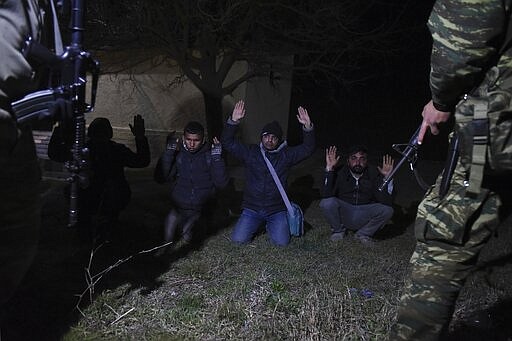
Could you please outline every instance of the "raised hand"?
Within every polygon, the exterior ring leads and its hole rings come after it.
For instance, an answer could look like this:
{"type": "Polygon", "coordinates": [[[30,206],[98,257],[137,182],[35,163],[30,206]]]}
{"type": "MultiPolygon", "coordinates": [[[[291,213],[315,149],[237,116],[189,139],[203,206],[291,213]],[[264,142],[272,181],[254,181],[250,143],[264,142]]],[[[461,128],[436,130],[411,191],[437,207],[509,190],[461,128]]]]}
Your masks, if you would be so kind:
{"type": "Polygon", "coordinates": [[[175,137],[175,131],[172,131],[172,132],[168,134],[166,142],[166,149],[171,151],[174,152],[177,150],[178,150],[178,145],[179,139],[175,137]]]}
{"type": "Polygon", "coordinates": [[[326,149],[326,170],[328,171],[332,171],[337,165],[339,163],[340,157],[341,156],[337,155],[337,150],[336,146],[331,146],[326,149]]]}
{"type": "Polygon", "coordinates": [[[245,104],[243,100],[241,100],[236,103],[231,116],[232,121],[237,122],[244,118],[245,114],[245,104]]]}
{"type": "Polygon", "coordinates": [[[222,153],[222,146],[220,142],[217,137],[214,137],[213,139],[213,143],[211,147],[211,153],[212,157],[220,157],[220,156],[222,153]]]}
{"type": "Polygon", "coordinates": [[[299,105],[298,110],[297,118],[299,122],[300,123],[305,126],[304,127],[308,129],[312,128],[312,126],[310,118],[306,109],[300,106],[299,105]]]}
{"type": "Polygon", "coordinates": [[[132,133],[136,138],[143,137],[145,136],[145,131],[144,120],[141,115],[135,115],[133,121],[133,125],[129,124],[130,129],[132,133]]]}
{"type": "Polygon", "coordinates": [[[384,176],[385,179],[392,171],[394,166],[394,162],[393,158],[389,155],[385,155],[383,156],[382,167],[378,166],[378,168],[379,172],[384,176]]]}

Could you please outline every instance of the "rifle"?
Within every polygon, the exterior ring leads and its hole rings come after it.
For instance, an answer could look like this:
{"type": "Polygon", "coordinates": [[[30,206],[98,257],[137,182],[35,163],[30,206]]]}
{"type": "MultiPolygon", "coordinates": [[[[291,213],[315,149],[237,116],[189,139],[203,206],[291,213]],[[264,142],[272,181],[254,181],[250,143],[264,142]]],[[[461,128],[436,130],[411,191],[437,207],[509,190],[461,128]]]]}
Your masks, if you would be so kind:
{"type": "MultiPolygon", "coordinates": [[[[71,184],[69,210],[69,219],[68,228],[76,225],[78,218],[78,196],[79,186],[87,183],[87,177],[83,172],[87,166],[87,157],[88,151],[85,147],[85,114],[94,109],[100,69],[99,62],[92,58],[90,53],[82,49],[84,26],[85,0],[70,0],[70,26],[71,34],[70,45],[59,51],[58,45],[60,38],[60,34],[53,0],[49,0],[53,14],[56,47],[54,52],[30,38],[27,39],[23,52],[28,60],[34,60],[46,66],[52,73],[57,75],[56,86],[51,88],[31,93],[11,104],[18,123],[21,124],[30,120],[49,118],[62,122],[67,126],[73,127],[73,142],[71,148],[72,158],[64,164],[71,176],[67,179],[71,184]],[[86,83],[88,74],[92,75],[92,81],[90,97],[90,104],[86,104],[86,83]]],[[[57,7],[65,8],[64,0],[57,0],[57,7]]]]}
{"type": "Polygon", "coordinates": [[[429,186],[424,181],[419,174],[415,166],[418,158],[417,154],[420,144],[418,144],[418,135],[421,126],[417,128],[417,129],[407,144],[393,144],[392,148],[403,156],[393,169],[391,173],[384,179],[383,183],[379,186],[378,190],[381,191],[386,188],[388,184],[393,178],[395,174],[405,161],[408,161],[410,166],[411,171],[413,172],[418,183],[420,187],[424,190],[428,189],[429,186]]]}

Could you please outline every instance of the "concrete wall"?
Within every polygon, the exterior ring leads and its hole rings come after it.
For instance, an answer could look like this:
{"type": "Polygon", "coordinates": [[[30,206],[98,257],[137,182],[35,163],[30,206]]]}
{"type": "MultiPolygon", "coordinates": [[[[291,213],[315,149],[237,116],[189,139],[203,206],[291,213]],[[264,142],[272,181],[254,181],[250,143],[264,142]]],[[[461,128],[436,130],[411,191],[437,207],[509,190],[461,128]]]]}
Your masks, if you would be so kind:
{"type": "MultiPolygon", "coordinates": [[[[278,121],[282,127],[285,137],[287,132],[291,93],[291,74],[279,74],[279,81],[272,81],[267,77],[262,77],[254,78],[248,81],[245,95],[246,109],[246,115],[241,128],[244,141],[250,143],[259,143],[261,130],[265,124],[274,120],[278,121]]],[[[293,63],[293,57],[284,57],[285,61],[290,64],[293,63]]]]}
{"type": "MultiPolygon", "coordinates": [[[[191,120],[197,120],[206,126],[202,93],[188,79],[184,79],[179,84],[171,85],[179,73],[178,66],[168,63],[159,64],[156,68],[153,60],[149,59],[129,68],[124,71],[115,71],[115,66],[124,64],[128,60],[133,60],[133,56],[115,54],[111,56],[106,53],[98,58],[102,64],[106,61],[106,68],[102,68],[102,74],[99,81],[95,111],[87,115],[88,124],[96,117],[107,117],[111,122],[114,129],[114,140],[134,148],[134,141],[128,124],[133,122],[133,115],[141,114],[145,121],[146,131],[150,144],[153,158],[157,158],[163,150],[166,135],[171,131],[182,132],[184,125],[191,120]]],[[[286,132],[291,88],[291,83],[288,76],[271,86],[267,78],[254,79],[239,86],[230,96],[225,96],[223,104],[225,117],[227,118],[237,100],[242,99],[246,100],[247,116],[241,127],[241,139],[245,142],[257,143],[262,126],[273,119],[279,121],[286,132]]],[[[228,76],[226,83],[245,72],[247,67],[247,63],[236,63],[228,76]]]]}

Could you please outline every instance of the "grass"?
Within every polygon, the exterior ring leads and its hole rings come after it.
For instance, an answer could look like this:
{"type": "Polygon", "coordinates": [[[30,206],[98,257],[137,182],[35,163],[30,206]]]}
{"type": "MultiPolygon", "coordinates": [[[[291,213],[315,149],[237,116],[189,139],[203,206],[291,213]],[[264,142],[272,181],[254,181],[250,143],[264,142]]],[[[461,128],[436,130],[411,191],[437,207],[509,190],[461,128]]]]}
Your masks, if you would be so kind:
{"type": "MultiPolygon", "coordinates": [[[[87,265],[90,249],[78,236],[77,231],[63,230],[61,185],[47,186],[43,231],[40,252],[32,269],[10,308],[10,321],[19,328],[20,339],[105,340],[383,340],[394,322],[401,291],[408,272],[408,261],[414,247],[412,224],[413,213],[401,214],[377,236],[379,240],[373,247],[362,246],[350,235],[341,242],[331,242],[329,228],[318,207],[318,196],[314,181],[304,181],[304,174],[295,174],[293,198],[305,207],[306,235],[300,238],[294,238],[288,247],[280,248],[270,245],[266,234],[259,234],[252,243],[244,246],[233,245],[229,240],[232,224],[210,219],[204,225],[210,230],[198,245],[175,244],[171,253],[159,258],[147,253],[136,254],[161,244],[161,220],[168,208],[165,188],[154,184],[146,173],[130,173],[134,198],[125,212],[111,242],[95,252],[90,270],[94,274],[122,259],[134,256],[105,274],[96,286],[92,302],[85,295],[78,311],[76,295],[85,289],[84,269],[87,265]],[[22,317],[30,322],[19,323],[22,317]]],[[[511,229],[506,229],[486,252],[482,266],[469,280],[458,303],[452,327],[454,335],[474,336],[481,332],[482,340],[511,334],[507,316],[511,316],[512,287],[508,284],[512,274],[510,263],[511,229]],[[483,315],[493,317],[484,321],[483,315]]]]}
{"type": "MultiPolygon", "coordinates": [[[[179,339],[210,340],[238,340],[285,339],[308,340],[353,339],[381,339],[385,337],[393,321],[396,304],[413,245],[412,234],[408,232],[397,238],[382,240],[373,247],[363,246],[351,237],[336,243],[329,241],[330,230],[321,216],[317,202],[313,202],[305,213],[308,229],[304,237],[294,238],[288,247],[280,248],[270,245],[266,234],[259,234],[250,245],[234,246],[229,240],[230,227],[219,229],[195,248],[178,242],[167,257],[155,258],[147,256],[139,261],[147,267],[157,266],[162,269],[154,280],[159,285],[151,288],[122,283],[101,292],[83,311],[84,315],[65,336],[64,340],[81,340],[90,337],[138,340],[179,339]],[[363,290],[371,290],[371,297],[362,295],[363,290]],[[127,311],[131,312],[118,320],[127,311]]],[[[121,265],[129,269],[130,263],[121,265]]],[[[132,222],[138,221],[134,216],[132,222]]]]}
{"type": "MultiPolygon", "coordinates": [[[[370,250],[350,239],[336,244],[328,242],[328,232],[326,228],[317,227],[301,239],[295,239],[288,248],[275,248],[270,245],[265,235],[260,235],[252,244],[242,247],[233,246],[227,239],[228,230],[211,238],[200,248],[170,263],[168,271],[161,275],[162,286],[148,294],[141,288],[127,292],[123,286],[102,293],[84,311],[85,316],[65,338],[69,340],[82,339],[93,331],[103,337],[117,337],[121,339],[154,339],[171,336],[181,339],[219,339],[242,340],[279,339],[319,340],[332,339],[381,339],[385,337],[393,319],[398,291],[387,289],[400,287],[407,267],[406,258],[397,259],[392,244],[397,240],[382,242],[370,250]],[[133,312],[115,324],[118,315],[133,308],[133,312]],[[363,289],[372,290],[373,296],[368,298],[360,294],[363,289]]],[[[410,247],[404,253],[411,251],[410,247]]]]}

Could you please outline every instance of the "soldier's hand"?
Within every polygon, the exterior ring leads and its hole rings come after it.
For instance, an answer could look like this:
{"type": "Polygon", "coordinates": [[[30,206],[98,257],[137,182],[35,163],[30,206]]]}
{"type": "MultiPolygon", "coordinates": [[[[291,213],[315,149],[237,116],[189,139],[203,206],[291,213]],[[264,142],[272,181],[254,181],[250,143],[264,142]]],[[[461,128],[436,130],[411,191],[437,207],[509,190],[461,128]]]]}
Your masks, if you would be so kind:
{"type": "Polygon", "coordinates": [[[144,137],[145,135],[145,131],[144,120],[141,115],[135,115],[133,121],[133,125],[129,124],[130,129],[133,135],[137,138],[144,137]]]}
{"type": "Polygon", "coordinates": [[[428,128],[433,135],[437,135],[439,132],[438,124],[445,122],[450,118],[450,112],[446,112],[438,110],[434,107],[432,99],[424,107],[422,113],[423,120],[418,133],[418,145],[423,143],[424,136],[428,128]]]}

